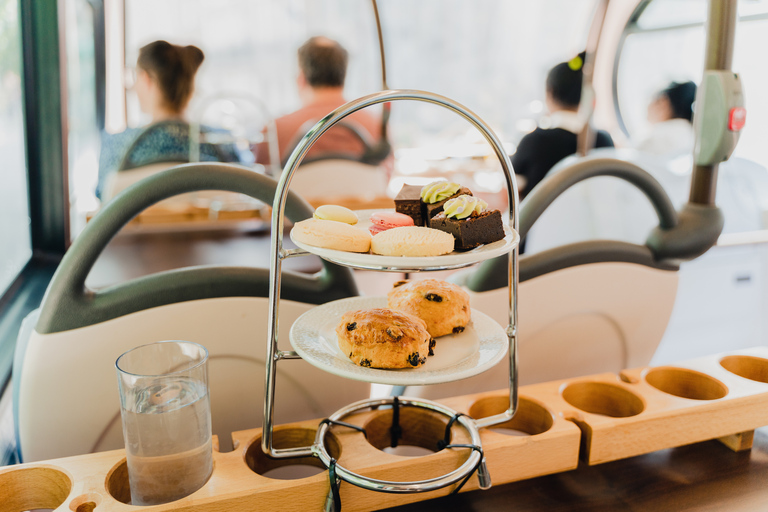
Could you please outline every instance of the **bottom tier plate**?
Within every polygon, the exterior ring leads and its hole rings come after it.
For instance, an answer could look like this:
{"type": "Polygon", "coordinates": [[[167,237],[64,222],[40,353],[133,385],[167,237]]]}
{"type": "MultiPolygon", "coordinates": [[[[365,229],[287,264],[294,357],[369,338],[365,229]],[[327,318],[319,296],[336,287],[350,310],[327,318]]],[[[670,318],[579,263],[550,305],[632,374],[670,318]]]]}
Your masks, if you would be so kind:
{"type": "Polygon", "coordinates": [[[418,368],[397,370],[367,368],[356,365],[339,350],[335,329],[343,314],[347,311],[387,306],[387,297],[352,297],[331,302],[318,306],[299,317],[290,330],[290,341],[293,348],[304,360],[325,371],[343,377],[373,383],[396,385],[422,385],[443,383],[467,378],[483,372],[495,365],[504,357],[508,349],[508,341],[504,328],[486,315],[472,308],[472,320],[463,333],[444,336],[436,339],[435,355],[428,358],[427,363],[418,368]]]}

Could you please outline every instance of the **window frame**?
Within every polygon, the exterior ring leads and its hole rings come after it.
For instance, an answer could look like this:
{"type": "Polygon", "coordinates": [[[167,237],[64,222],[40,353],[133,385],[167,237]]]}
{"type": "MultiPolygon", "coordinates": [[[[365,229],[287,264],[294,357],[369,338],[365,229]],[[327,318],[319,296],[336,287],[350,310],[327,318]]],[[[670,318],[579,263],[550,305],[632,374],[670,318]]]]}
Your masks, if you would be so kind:
{"type": "MultiPolygon", "coordinates": [[[[70,242],[69,197],[67,134],[66,59],[64,37],[65,25],[58,0],[18,0],[22,47],[22,95],[32,256],[8,288],[0,296],[0,394],[4,393],[10,380],[14,351],[20,326],[24,318],[40,304],[49,283],[70,242]]],[[[104,118],[104,16],[103,0],[88,0],[94,10],[94,33],[96,47],[101,53],[96,55],[97,77],[97,114],[102,125],[104,118]]]]}

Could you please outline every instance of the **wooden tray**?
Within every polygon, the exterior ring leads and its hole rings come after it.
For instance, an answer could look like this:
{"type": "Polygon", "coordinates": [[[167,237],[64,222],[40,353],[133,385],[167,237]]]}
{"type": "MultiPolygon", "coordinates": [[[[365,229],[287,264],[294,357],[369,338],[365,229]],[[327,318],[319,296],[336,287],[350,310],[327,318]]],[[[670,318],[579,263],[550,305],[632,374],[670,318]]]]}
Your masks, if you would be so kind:
{"type": "MultiPolygon", "coordinates": [[[[751,448],[751,430],[768,424],[768,348],[762,347],[662,367],[627,370],[618,375],[603,374],[521,387],[519,412],[509,423],[480,431],[492,481],[496,485],[577,468],[580,457],[590,465],[716,438],[738,451],[751,448]]],[[[319,465],[318,459],[278,460],[267,458],[260,449],[260,428],[233,433],[234,452],[214,454],[214,473],[206,485],[195,493],[174,503],[142,508],[154,511],[322,510],[329,488],[327,471],[296,480],[280,480],[261,475],[282,465],[319,465]]],[[[71,512],[134,511],[138,508],[126,504],[129,494],[124,450],[118,450],[3,468],[0,472],[0,512],[48,508],[71,512]]],[[[410,481],[438,476],[461,464],[469,454],[467,449],[449,449],[418,457],[406,457],[382,451],[390,444],[391,408],[359,413],[346,420],[365,428],[368,436],[344,427],[334,427],[329,438],[329,451],[346,467],[364,475],[386,480],[410,481]]],[[[401,444],[436,450],[437,441],[443,438],[447,419],[424,410],[405,407],[400,410],[401,444]]],[[[341,497],[344,511],[375,510],[445,495],[454,490],[450,487],[428,493],[399,495],[373,493],[342,482],[341,497]]],[[[477,418],[502,412],[507,406],[507,390],[443,399],[444,404],[477,418]]],[[[309,445],[313,441],[319,419],[277,427],[273,443],[278,448],[309,445]]],[[[468,440],[462,428],[455,426],[451,431],[454,444],[468,440]]],[[[472,476],[461,492],[478,489],[477,477],[472,476]]]]}

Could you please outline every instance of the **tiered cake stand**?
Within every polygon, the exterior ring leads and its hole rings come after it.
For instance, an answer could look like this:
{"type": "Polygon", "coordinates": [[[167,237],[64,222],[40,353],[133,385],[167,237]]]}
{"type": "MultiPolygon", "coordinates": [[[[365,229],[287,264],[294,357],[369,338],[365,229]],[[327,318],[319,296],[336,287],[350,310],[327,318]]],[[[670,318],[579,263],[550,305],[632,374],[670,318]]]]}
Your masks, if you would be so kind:
{"type": "Polygon", "coordinates": [[[327,508],[334,507],[335,484],[340,480],[374,491],[393,493],[411,493],[431,491],[468,479],[477,470],[480,488],[488,488],[492,484],[486,468],[478,429],[507,422],[515,415],[518,403],[517,357],[518,195],[510,161],[499,140],[486,123],[465,107],[447,98],[432,93],[413,90],[389,90],[369,95],[343,105],[317,123],[305,136],[290,157],[280,178],[273,204],[270,273],[270,303],[262,449],[269,457],[281,459],[315,456],[329,469],[331,488],[327,508]],[[423,101],[443,107],[460,115],[481,132],[499,159],[507,182],[509,221],[504,239],[468,252],[425,258],[394,257],[336,251],[297,244],[299,249],[283,249],[284,210],[291,179],[311,146],[329,129],[348,115],[372,105],[401,100],[423,101]],[[353,268],[394,272],[419,272],[460,268],[491,258],[509,254],[509,324],[506,330],[478,311],[472,311],[472,322],[460,346],[474,347],[470,354],[449,349],[440,362],[437,355],[421,368],[406,370],[384,370],[359,367],[347,359],[338,349],[333,329],[343,312],[364,307],[385,306],[386,299],[352,298],[328,303],[306,313],[292,326],[290,340],[295,351],[281,351],[278,347],[278,327],[281,281],[281,264],[285,258],[313,254],[337,264],[353,268]],[[273,444],[276,365],[282,360],[302,358],[321,369],[349,378],[376,383],[403,385],[443,383],[482,373],[500,361],[506,354],[509,359],[509,407],[503,413],[476,420],[435,402],[419,398],[393,397],[360,401],[336,412],[320,425],[313,444],[309,446],[277,449],[273,444]],[[325,437],[332,425],[350,426],[341,421],[347,416],[364,409],[392,407],[396,418],[400,406],[422,408],[449,417],[448,430],[455,422],[466,430],[472,444],[450,445],[448,431],[443,447],[468,450],[468,457],[460,466],[442,476],[420,481],[404,482],[378,480],[355,473],[337,463],[325,447],[325,437]]]}

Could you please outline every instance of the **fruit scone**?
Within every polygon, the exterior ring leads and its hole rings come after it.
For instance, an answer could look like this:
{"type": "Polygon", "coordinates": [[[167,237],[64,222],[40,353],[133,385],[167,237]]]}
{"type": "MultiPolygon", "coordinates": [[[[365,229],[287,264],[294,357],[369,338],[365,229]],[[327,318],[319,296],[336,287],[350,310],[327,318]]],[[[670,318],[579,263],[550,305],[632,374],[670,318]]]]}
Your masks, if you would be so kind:
{"type": "Polygon", "coordinates": [[[336,332],[340,349],[354,363],[364,367],[390,369],[413,368],[423,365],[431,353],[432,339],[423,320],[409,314],[384,308],[373,308],[371,309],[346,312],[337,326],[336,332]]]}
{"type": "Polygon", "coordinates": [[[471,310],[469,304],[469,295],[461,287],[449,282],[433,279],[395,282],[393,289],[388,293],[388,307],[400,311],[416,316],[425,322],[430,335],[434,338],[453,333],[462,333],[471,319],[471,310]]]}

